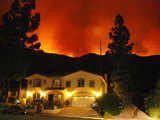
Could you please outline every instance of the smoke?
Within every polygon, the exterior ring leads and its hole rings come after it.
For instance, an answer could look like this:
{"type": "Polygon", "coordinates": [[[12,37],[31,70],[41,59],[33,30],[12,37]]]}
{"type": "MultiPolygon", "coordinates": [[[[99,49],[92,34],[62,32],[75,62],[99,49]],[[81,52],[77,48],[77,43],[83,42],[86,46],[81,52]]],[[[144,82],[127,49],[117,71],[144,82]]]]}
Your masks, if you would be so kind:
{"type": "MultiPolygon", "coordinates": [[[[103,54],[107,50],[107,46],[109,41],[108,34],[114,24],[114,17],[119,13],[124,17],[125,23],[131,34],[131,42],[135,43],[134,49],[134,53],[145,56],[145,55],[149,55],[160,54],[160,42],[159,38],[160,28],[159,29],[160,23],[160,13],[159,15],[160,7],[160,0],[131,0],[116,0],[112,1],[106,0],[49,0],[37,0],[36,6],[36,11],[40,12],[41,16],[41,24],[37,33],[39,34],[39,38],[42,44],[41,49],[47,52],[63,54],[75,56],[80,56],[91,52],[94,53],[99,53],[100,43],[100,39],[102,43],[103,54]]],[[[3,4],[0,4],[0,15],[9,3],[5,0],[1,0],[3,4]]],[[[9,0],[7,1],[13,1],[9,0]]]]}

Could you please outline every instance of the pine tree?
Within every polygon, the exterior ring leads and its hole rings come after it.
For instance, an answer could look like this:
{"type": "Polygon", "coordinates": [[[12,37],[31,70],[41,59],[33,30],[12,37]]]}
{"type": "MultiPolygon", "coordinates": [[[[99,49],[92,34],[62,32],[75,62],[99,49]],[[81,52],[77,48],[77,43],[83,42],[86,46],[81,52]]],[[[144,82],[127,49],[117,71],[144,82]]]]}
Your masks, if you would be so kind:
{"type": "Polygon", "coordinates": [[[124,56],[123,55],[131,54],[132,53],[132,49],[134,44],[132,43],[129,44],[130,36],[130,34],[127,28],[124,24],[124,22],[123,18],[119,13],[115,18],[115,27],[113,27],[111,32],[109,32],[109,37],[112,41],[113,42],[109,43],[108,47],[109,49],[106,53],[106,54],[110,54],[114,55],[112,59],[113,59],[112,69],[113,70],[108,73],[108,80],[107,82],[108,86],[108,90],[111,94],[113,91],[113,90],[111,86],[111,82],[113,82],[113,76],[116,77],[123,79],[123,78],[128,75],[122,74],[123,72],[122,68],[124,68],[119,66],[123,66],[127,63],[124,63],[124,58],[123,58],[124,56]]]}
{"type": "MultiPolygon", "coordinates": [[[[12,78],[17,74],[20,76],[24,77],[25,76],[30,65],[31,65],[32,59],[30,59],[30,53],[32,53],[32,50],[38,49],[40,48],[40,42],[38,42],[38,36],[32,33],[39,27],[40,23],[40,14],[38,13],[33,14],[32,12],[35,8],[35,0],[14,0],[9,10],[2,17],[2,23],[0,26],[0,49],[1,55],[3,52],[2,58],[6,59],[6,61],[3,67],[7,69],[7,73],[5,70],[1,72],[0,73],[1,77],[3,78],[0,82],[0,87],[1,85],[0,92],[0,96],[7,96],[7,92],[10,88],[12,78]],[[26,48],[31,49],[31,50],[26,50],[26,48]]],[[[21,83],[21,81],[16,81],[16,79],[13,79],[15,83],[17,82],[21,83]]]]}
{"type": "Polygon", "coordinates": [[[128,30],[124,24],[124,22],[123,18],[119,13],[115,18],[115,26],[109,34],[109,36],[112,41],[108,46],[109,50],[108,52],[107,50],[107,54],[109,52],[111,54],[120,55],[131,54],[132,50],[134,44],[132,43],[128,44],[130,43],[128,43],[130,39],[130,34],[128,30]]]}
{"type": "Polygon", "coordinates": [[[3,47],[9,46],[21,48],[25,48],[38,49],[40,48],[40,44],[38,41],[38,36],[35,34],[31,35],[32,31],[33,33],[38,27],[40,23],[40,15],[39,13],[35,13],[32,17],[32,10],[36,9],[35,8],[35,0],[14,0],[9,11],[2,16],[2,20],[3,24],[0,27],[0,45],[3,47]],[[30,35],[28,35],[29,33],[30,35]]]}

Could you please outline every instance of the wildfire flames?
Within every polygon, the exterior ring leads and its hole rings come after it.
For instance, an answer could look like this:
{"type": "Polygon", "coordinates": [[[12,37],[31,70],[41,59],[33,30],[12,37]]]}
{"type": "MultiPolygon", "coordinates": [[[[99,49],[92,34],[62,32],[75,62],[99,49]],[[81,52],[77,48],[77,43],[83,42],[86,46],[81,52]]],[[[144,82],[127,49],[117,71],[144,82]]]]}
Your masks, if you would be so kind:
{"type": "MultiPolygon", "coordinates": [[[[114,26],[114,18],[119,12],[124,18],[125,24],[130,31],[131,35],[131,42],[135,42],[133,53],[143,56],[156,55],[160,55],[160,41],[158,36],[160,33],[160,18],[159,14],[160,8],[160,0],[152,0],[148,1],[144,0],[138,1],[140,0],[123,0],[123,2],[119,0],[110,1],[106,0],[99,0],[101,1],[93,0],[67,0],[69,1],[63,0],[37,0],[36,6],[36,11],[40,12],[41,16],[41,24],[37,32],[39,36],[39,39],[41,43],[41,49],[45,51],[45,52],[63,54],[71,56],[80,56],[89,53],[95,53],[100,54],[100,39],[102,44],[102,53],[105,54],[109,42],[110,42],[108,34],[111,30],[112,26],[114,26]]],[[[0,6],[0,15],[7,9],[2,6],[7,6],[8,9],[12,0],[2,0],[2,4],[0,6]]]]}

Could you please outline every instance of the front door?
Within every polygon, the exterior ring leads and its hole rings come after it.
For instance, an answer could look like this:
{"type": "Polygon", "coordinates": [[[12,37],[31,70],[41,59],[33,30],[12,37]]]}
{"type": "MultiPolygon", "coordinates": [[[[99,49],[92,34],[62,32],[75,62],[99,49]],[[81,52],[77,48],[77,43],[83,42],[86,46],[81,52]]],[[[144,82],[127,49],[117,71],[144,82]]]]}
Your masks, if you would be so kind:
{"type": "Polygon", "coordinates": [[[54,107],[54,95],[53,94],[49,94],[48,97],[48,101],[49,107],[48,105],[49,109],[53,109],[54,107]]]}
{"type": "Polygon", "coordinates": [[[54,95],[53,94],[49,94],[48,97],[48,102],[53,102],[54,100],[54,95]]]}

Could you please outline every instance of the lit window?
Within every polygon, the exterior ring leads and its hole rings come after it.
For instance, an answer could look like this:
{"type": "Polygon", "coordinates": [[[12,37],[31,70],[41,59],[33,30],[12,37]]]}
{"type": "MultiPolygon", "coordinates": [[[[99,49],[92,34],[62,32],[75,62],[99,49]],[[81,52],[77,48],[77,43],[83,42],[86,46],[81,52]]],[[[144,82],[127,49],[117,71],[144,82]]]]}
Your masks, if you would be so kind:
{"type": "Polygon", "coordinates": [[[89,86],[92,87],[96,86],[95,85],[95,82],[93,80],[89,82],[89,86]]]}
{"type": "Polygon", "coordinates": [[[84,79],[82,78],[81,77],[78,81],[78,87],[84,87],[84,79]]]}
{"type": "Polygon", "coordinates": [[[71,87],[71,81],[66,81],[66,87],[71,87]]]}
{"type": "Polygon", "coordinates": [[[55,80],[55,86],[58,87],[60,86],[60,80],[55,80]]]}

